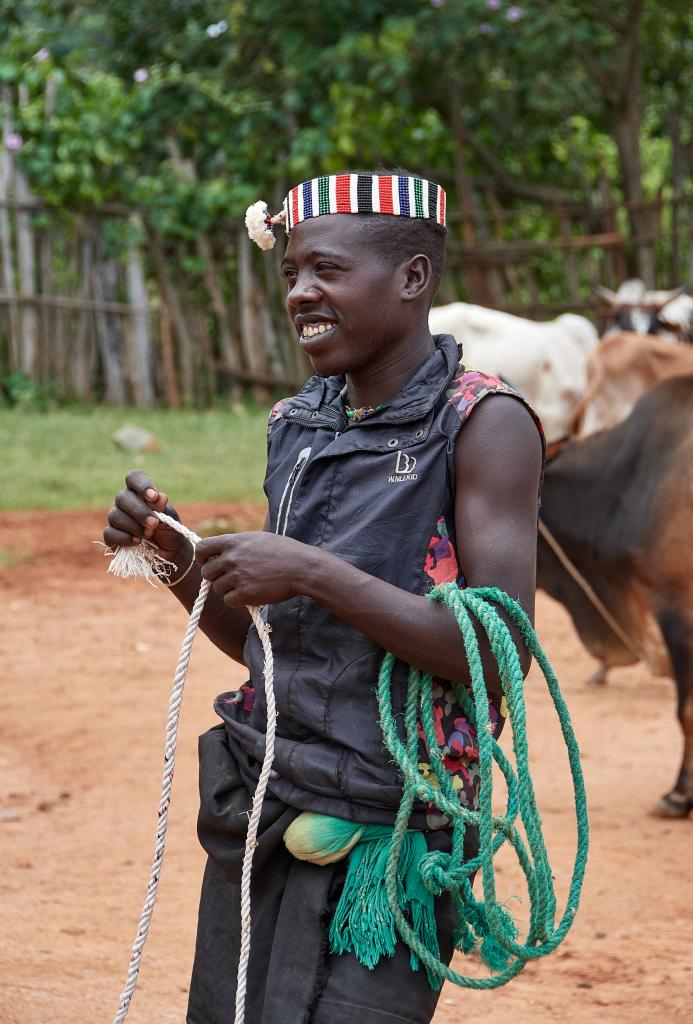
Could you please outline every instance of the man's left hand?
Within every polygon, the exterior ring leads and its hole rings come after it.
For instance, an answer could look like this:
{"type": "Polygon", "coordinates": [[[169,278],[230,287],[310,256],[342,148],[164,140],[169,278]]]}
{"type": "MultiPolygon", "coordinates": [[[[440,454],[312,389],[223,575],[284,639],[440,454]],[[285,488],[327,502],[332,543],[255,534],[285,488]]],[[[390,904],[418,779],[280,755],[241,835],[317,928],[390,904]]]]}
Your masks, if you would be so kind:
{"type": "Polygon", "coordinates": [[[257,606],[281,602],[304,592],[304,578],[317,551],[314,547],[286,537],[264,532],[221,535],[204,539],[197,544],[196,558],[201,567],[202,577],[212,582],[213,589],[221,596],[228,607],[257,606]]]}

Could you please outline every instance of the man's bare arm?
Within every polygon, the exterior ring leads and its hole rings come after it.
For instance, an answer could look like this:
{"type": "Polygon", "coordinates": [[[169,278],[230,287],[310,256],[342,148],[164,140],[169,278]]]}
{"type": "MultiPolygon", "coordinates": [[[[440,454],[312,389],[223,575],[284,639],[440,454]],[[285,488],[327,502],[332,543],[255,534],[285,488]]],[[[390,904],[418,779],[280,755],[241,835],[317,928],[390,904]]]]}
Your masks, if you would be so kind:
{"type": "MultiPolygon", "coordinates": [[[[455,455],[456,476],[455,525],[463,571],[468,586],[495,586],[517,599],[531,618],[534,613],[537,503],[541,464],[541,444],[538,432],[527,410],[515,399],[488,398],[475,411],[459,437],[455,455]]],[[[468,671],[464,647],[457,623],[448,609],[376,579],[348,565],[341,564],[339,571],[318,558],[309,577],[308,594],[409,664],[447,679],[467,681],[468,671]]],[[[485,639],[480,644],[488,688],[498,691],[501,685],[485,639]]],[[[531,660],[525,651],[520,659],[526,674],[531,660]]]]}

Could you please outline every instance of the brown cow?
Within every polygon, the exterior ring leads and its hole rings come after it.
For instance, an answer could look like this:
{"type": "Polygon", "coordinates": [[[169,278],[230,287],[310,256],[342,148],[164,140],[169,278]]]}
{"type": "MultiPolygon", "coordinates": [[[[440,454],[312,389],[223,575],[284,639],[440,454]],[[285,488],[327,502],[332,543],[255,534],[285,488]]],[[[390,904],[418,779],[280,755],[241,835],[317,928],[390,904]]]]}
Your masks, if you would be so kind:
{"type": "MultiPolygon", "coordinates": [[[[567,555],[623,629],[636,653],[656,673],[674,677],[678,694],[678,715],[684,736],[683,762],[675,787],[659,801],[654,813],[669,817],[686,817],[693,808],[693,517],[693,375],[659,383],[639,400],[629,417],[619,425],[581,441],[570,442],[547,466],[542,502],[542,519],[567,555]]],[[[610,628],[541,536],[538,554],[538,585],[565,605],[586,648],[607,666],[634,664],[636,656],[610,628]]]]}
{"type": "Polygon", "coordinates": [[[584,438],[600,430],[611,428],[625,419],[644,392],[662,380],[693,373],[693,346],[672,343],[654,335],[642,335],[628,332],[608,336],[599,347],[590,352],[587,361],[588,386],[585,396],[575,411],[574,437],[584,438]]]}

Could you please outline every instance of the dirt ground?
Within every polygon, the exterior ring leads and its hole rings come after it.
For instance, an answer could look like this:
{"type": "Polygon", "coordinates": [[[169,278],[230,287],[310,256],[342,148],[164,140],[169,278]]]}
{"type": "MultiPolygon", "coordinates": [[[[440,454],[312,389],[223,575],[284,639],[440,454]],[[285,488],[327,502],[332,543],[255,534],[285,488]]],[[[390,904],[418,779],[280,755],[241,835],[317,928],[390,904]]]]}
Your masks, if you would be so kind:
{"type": "MultiPolygon", "coordinates": [[[[2,663],[0,777],[0,921],[3,965],[0,971],[0,1024],[99,1024],[112,1020],[123,983],[152,856],[168,692],[186,617],[167,592],[107,577],[101,551],[90,543],[102,531],[99,513],[0,513],[0,608],[0,658],[2,663]]],[[[445,988],[435,1020],[440,1024],[475,1018],[489,1024],[592,1024],[648,1020],[693,1021],[693,820],[666,822],[648,816],[648,810],[673,781],[682,748],[674,714],[673,687],[669,680],[654,679],[640,666],[615,672],[604,690],[583,685],[594,664],[581,647],[563,610],[541,594],[538,603],[538,631],[562,683],[584,754],[592,828],[591,853],[581,909],[563,947],[495,994],[445,988]]],[[[196,840],[196,736],[214,723],[212,697],[243,680],[243,673],[200,637],[194,651],[183,709],[165,866],[141,976],[128,1019],[135,1024],[183,1024],[203,857],[196,840]]],[[[560,898],[565,895],[572,865],[574,834],[567,767],[546,694],[534,669],[528,685],[531,758],[560,898]]],[[[181,509],[191,527],[212,515],[232,514],[235,525],[254,526],[258,510],[218,505],[181,509]]],[[[500,862],[499,891],[508,900],[521,892],[517,874],[507,857],[500,862]]],[[[520,925],[526,917],[526,903],[512,901],[520,925]]]]}

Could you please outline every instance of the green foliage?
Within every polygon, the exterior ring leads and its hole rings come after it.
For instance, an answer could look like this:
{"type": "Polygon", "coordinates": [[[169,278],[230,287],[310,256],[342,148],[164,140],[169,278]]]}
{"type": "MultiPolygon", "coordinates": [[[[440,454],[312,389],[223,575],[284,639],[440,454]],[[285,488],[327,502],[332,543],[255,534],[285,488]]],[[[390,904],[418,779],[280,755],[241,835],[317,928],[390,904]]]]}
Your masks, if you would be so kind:
{"type": "Polygon", "coordinates": [[[44,97],[38,88],[21,113],[21,125],[23,137],[22,160],[34,187],[47,201],[56,205],[99,205],[109,200],[128,197],[132,163],[136,162],[144,141],[142,131],[138,126],[133,99],[120,80],[100,72],[92,72],[83,79],[56,72],[53,81],[55,85],[55,107],[50,119],[45,118],[44,97]]]}
{"type": "Polygon", "coordinates": [[[40,414],[32,411],[0,409],[0,509],[110,507],[127,471],[133,468],[143,468],[160,487],[168,491],[172,502],[201,501],[246,501],[260,504],[263,500],[262,481],[264,473],[267,409],[250,409],[237,413],[222,410],[200,413],[153,410],[67,409],[40,414]],[[117,448],[111,440],[114,431],[130,421],[154,434],[163,445],[160,452],[127,453],[117,448]]]}
{"type": "Polygon", "coordinates": [[[52,406],[54,400],[50,390],[42,389],[24,370],[18,370],[7,375],[0,380],[0,409],[3,405],[12,407],[18,410],[31,411],[44,411],[52,406]]]}
{"type": "MultiPolygon", "coordinates": [[[[436,6],[417,0],[291,4],[272,0],[228,4],[107,0],[77,4],[25,3],[0,48],[0,78],[28,89],[29,101],[20,112],[24,162],[36,190],[51,202],[97,204],[113,198],[153,206],[158,228],[188,233],[242,207],[260,191],[282,192],[288,179],[351,165],[394,164],[426,167],[452,179],[452,96],[460,96],[462,123],[497,153],[508,172],[532,181],[551,181],[579,191],[598,173],[599,160],[575,145],[573,119],[582,117],[598,150],[608,143],[611,94],[596,85],[580,56],[584,50],[606,77],[618,74],[620,37],[596,5],[528,0],[520,8],[503,1],[495,11],[479,0],[460,0],[436,6]],[[201,177],[195,186],[172,169],[165,139],[175,137],[201,177]],[[45,109],[48,83],[55,103],[49,118],[45,109]],[[51,52],[47,59],[36,59],[41,46],[51,52]]],[[[691,73],[690,16],[680,1],[665,12],[646,2],[645,87],[658,113],[644,128],[659,134],[664,110],[683,103],[691,73]]],[[[630,4],[620,0],[612,6],[613,20],[625,19],[630,4]]],[[[618,171],[608,167],[618,185],[618,171]]]]}
{"type": "MultiPolygon", "coordinates": [[[[145,209],[150,226],[165,237],[190,239],[238,221],[248,203],[263,195],[275,209],[293,181],[322,172],[379,165],[415,168],[451,188],[451,211],[462,158],[482,208],[490,188],[506,207],[549,192],[568,201],[591,201],[605,181],[616,198],[626,198],[628,148],[621,131],[627,115],[619,84],[631,65],[641,70],[633,91],[642,150],[640,177],[646,197],[689,186],[693,143],[693,12],[686,0],[644,0],[640,22],[632,20],[639,6],[629,0],[573,2],[569,0],[363,0],[309,0],[299,5],[283,0],[154,0],[144,5],[137,0],[25,0],[16,4],[1,0],[0,78],[21,100],[15,107],[13,129],[23,137],[19,156],[35,193],[56,206],[95,206],[119,201],[145,209]],[[627,38],[631,20],[640,44],[630,65],[627,38]]],[[[545,238],[548,224],[542,208],[525,210],[527,237],[545,238]]]]}
{"type": "MultiPolygon", "coordinates": [[[[596,132],[608,132],[609,89],[599,90],[585,68],[583,50],[607,77],[618,73],[620,38],[612,23],[625,22],[631,4],[621,0],[610,6],[611,18],[602,16],[598,5],[528,0],[519,7],[503,1],[495,10],[479,0],[460,0],[435,6],[420,0],[288,4],[279,0],[236,0],[231,4],[109,0],[75,4],[20,3],[20,16],[0,48],[0,77],[27,87],[32,99],[20,116],[27,140],[22,154],[36,187],[53,201],[95,203],[115,197],[167,206],[195,224],[198,213],[210,224],[221,212],[240,207],[257,187],[273,189],[285,178],[375,161],[450,166],[451,85],[458,87],[465,124],[500,153],[510,172],[579,186],[579,180],[554,144],[571,145],[570,118],[582,115],[596,132]],[[173,181],[164,139],[174,133],[204,178],[204,184],[190,190],[173,181]],[[47,81],[56,90],[55,111],[47,125],[43,107],[47,81]],[[48,59],[36,61],[41,45],[51,51],[48,59]]],[[[651,1],[645,4],[645,84],[655,106],[681,105],[691,75],[690,14],[680,0],[663,11],[651,1]]]]}

